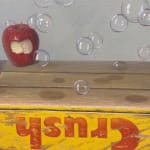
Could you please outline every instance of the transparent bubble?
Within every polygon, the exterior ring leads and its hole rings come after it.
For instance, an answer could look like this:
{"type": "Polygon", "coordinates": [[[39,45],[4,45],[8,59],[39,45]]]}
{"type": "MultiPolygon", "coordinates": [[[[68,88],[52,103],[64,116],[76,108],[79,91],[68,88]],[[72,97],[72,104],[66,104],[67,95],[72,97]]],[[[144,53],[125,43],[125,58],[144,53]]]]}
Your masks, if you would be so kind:
{"type": "Polygon", "coordinates": [[[12,20],[7,20],[3,22],[0,22],[0,27],[2,31],[6,29],[5,28],[9,27],[9,26],[17,24],[16,23],[16,21],[12,20]]]}
{"type": "Polygon", "coordinates": [[[74,2],[74,0],[55,0],[57,4],[64,6],[69,6],[73,4],[74,2]]]}
{"type": "Polygon", "coordinates": [[[85,35],[78,40],[77,41],[77,49],[80,54],[84,55],[88,55],[92,54],[95,49],[98,49],[102,47],[103,43],[103,38],[99,33],[95,32],[91,32],[90,34],[83,34],[85,35]]]}
{"type": "Polygon", "coordinates": [[[103,40],[104,40],[102,36],[99,34],[95,32],[93,32],[89,34],[89,37],[92,41],[94,45],[95,50],[96,49],[101,48],[101,47],[103,44],[103,40]]]}
{"type": "Polygon", "coordinates": [[[80,95],[87,95],[88,94],[90,89],[88,84],[87,81],[83,80],[77,80],[76,82],[75,80],[74,86],[76,93],[80,95]]]}
{"type": "Polygon", "coordinates": [[[150,9],[144,9],[144,10],[140,12],[138,17],[138,21],[141,25],[148,26],[150,25],[150,9]]]}
{"type": "Polygon", "coordinates": [[[121,61],[115,61],[115,63],[114,61],[112,65],[115,70],[123,70],[127,69],[127,64],[125,62],[121,61]]]}
{"type": "Polygon", "coordinates": [[[122,0],[121,9],[122,14],[128,19],[128,21],[135,23],[138,22],[138,16],[139,12],[143,10],[144,9],[149,8],[149,2],[146,0],[122,0]]]}
{"type": "Polygon", "coordinates": [[[47,15],[49,14],[45,14],[39,13],[41,14],[36,14],[29,17],[27,21],[28,25],[32,27],[33,28],[34,28],[43,33],[47,33],[51,30],[52,24],[52,20],[51,16],[47,15]]]}
{"type": "Polygon", "coordinates": [[[114,15],[112,18],[110,22],[110,26],[113,31],[116,32],[121,32],[125,31],[128,26],[128,22],[126,18],[121,14],[117,14],[118,15],[114,15]]]}
{"type": "Polygon", "coordinates": [[[34,59],[36,63],[40,65],[42,67],[44,67],[48,65],[50,61],[50,57],[48,52],[44,50],[37,50],[34,55],[34,59]]]}
{"type": "Polygon", "coordinates": [[[49,30],[50,30],[52,25],[52,21],[51,17],[47,14],[38,14],[37,16],[36,25],[39,31],[45,33],[49,32],[49,30]]]}
{"type": "Polygon", "coordinates": [[[81,37],[77,42],[77,49],[80,54],[85,55],[89,55],[93,52],[94,48],[94,44],[92,40],[88,37],[81,37]]]}
{"type": "Polygon", "coordinates": [[[53,0],[33,0],[35,4],[39,7],[45,8],[50,6],[51,4],[52,6],[53,0]]]}
{"type": "Polygon", "coordinates": [[[17,23],[13,20],[7,20],[4,22],[4,26],[7,27],[11,25],[15,25],[17,23]]]}
{"type": "Polygon", "coordinates": [[[150,58],[150,45],[146,45],[142,46],[142,47],[138,49],[137,53],[139,58],[144,61],[149,60],[150,58]]]}
{"type": "Polygon", "coordinates": [[[27,24],[31,27],[35,29],[37,28],[36,25],[37,15],[34,15],[30,16],[27,20],[27,24]]]}

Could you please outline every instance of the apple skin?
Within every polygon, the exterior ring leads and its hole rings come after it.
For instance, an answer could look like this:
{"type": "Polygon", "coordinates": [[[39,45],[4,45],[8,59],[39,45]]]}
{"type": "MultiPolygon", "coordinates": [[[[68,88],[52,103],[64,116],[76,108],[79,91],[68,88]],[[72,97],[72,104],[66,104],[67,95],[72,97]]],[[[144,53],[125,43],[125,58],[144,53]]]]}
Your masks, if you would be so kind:
{"type": "Polygon", "coordinates": [[[37,32],[28,25],[26,24],[14,24],[16,25],[11,25],[7,27],[4,31],[2,35],[2,41],[3,47],[7,56],[12,63],[16,66],[20,66],[18,67],[30,65],[34,63],[35,62],[34,57],[35,51],[38,50],[39,46],[39,38],[37,32]],[[24,41],[25,40],[30,40],[32,44],[32,49],[30,53],[14,53],[12,50],[11,43],[14,42],[14,41],[19,43],[20,42],[24,41]]]}

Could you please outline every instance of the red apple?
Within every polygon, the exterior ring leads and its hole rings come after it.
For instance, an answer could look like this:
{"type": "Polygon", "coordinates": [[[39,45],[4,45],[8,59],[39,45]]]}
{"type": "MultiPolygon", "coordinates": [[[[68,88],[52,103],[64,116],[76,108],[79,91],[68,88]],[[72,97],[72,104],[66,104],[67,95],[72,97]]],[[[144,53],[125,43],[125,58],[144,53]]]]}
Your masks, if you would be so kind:
{"type": "Polygon", "coordinates": [[[25,66],[33,64],[35,62],[34,59],[34,55],[36,50],[38,50],[39,46],[39,38],[37,32],[26,24],[17,24],[15,25],[11,25],[6,28],[3,33],[2,37],[2,41],[3,47],[7,56],[14,65],[19,66],[25,66]]]}

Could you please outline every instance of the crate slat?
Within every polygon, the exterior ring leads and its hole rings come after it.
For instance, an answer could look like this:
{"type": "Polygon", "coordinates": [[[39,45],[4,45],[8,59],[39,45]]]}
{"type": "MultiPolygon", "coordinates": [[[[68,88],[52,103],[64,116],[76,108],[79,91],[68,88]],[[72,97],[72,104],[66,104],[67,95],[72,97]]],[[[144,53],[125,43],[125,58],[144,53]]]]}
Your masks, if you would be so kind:
{"type": "Polygon", "coordinates": [[[119,69],[119,70],[113,67],[113,63],[116,61],[104,61],[106,62],[100,61],[79,61],[81,62],[75,61],[60,61],[50,62],[50,64],[48,66],[44,67],[42,67],[37,64],[25,67],[16,67],[9,62],[7,61],[1,61],[3,71],[6,72],[28,72],[53,72],[57,73],[58,72],[69,72],[76,73],[80,72],[93,73],[131,73],[135,74],[136,73],[150,73],[150,62],[135,62],[133,61],[129,62],[125,62],[126,66],[122,68],[124,69],[119,69]]]}
{"type": "Polygon", "coordinates": [[[91,88],[103,88],[108,89],[106,88],[117,89],[150,89],[150,75],[148,74],[99,74],[95,73],[90,74],[86,73],[34,73],[16,72],[2,72],[0,76],[0,86],[5,87],[59,87],[57,88],[65,87],[72,88],[75,81],[80,80],[86,80],[91,88]]]}
{"type": "Polygon", "coordinates": [[[58,109],[72,110],[72,108],[78,110],[82,109],[96,111],[100,110],[115,111],[115,110],[119,112],[121,111],[130,112],[138,111],[150,112],[149,105],[150,107],[150,94],[149,90],[130,90],[100,89],[92,89],[89,93],[89,94],[84,96],[82,95],[78,95],[74,89],[68,88],[0,88],[0,106],[6,108],[12,107],[13,108],[20,108],[24,106],[29,109],[38,109],[36,108],[43,109],[41,108],[53,109],[60,110],[58,109]]]}

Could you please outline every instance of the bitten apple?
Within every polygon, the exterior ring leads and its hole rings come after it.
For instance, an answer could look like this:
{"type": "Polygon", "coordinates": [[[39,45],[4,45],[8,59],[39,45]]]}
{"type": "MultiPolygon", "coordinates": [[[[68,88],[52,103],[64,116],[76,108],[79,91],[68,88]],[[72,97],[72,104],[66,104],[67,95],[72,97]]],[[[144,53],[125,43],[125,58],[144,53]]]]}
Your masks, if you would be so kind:
{"type": "Polygon", "coordinates": [[[3,33],[2,37],[2,41],[3,47],[7,56],[14,65],[19,66],[25,66],[30,65],[34,63],[34,55],[36,50],[38,50],[39,46],[39,38],[37,32],[28,25],[26,24],[17,24],[15,25],[11,25],[6,28],[3,33]]]}

